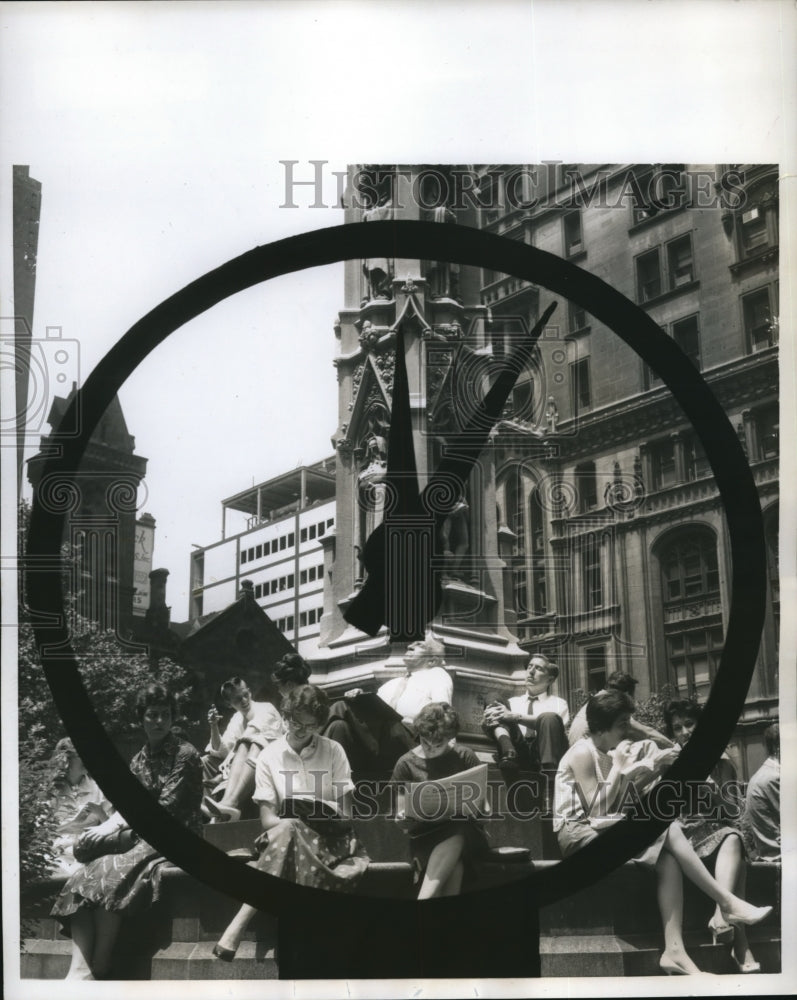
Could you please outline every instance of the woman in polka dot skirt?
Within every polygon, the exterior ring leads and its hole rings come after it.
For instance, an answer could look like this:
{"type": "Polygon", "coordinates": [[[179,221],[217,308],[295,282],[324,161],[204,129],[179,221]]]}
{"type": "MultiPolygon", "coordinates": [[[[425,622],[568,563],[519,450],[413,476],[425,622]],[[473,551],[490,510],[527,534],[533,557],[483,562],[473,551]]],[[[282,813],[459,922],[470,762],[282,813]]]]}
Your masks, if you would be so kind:
{"type": "MultiPolygon", "coordinates": [[[[369,859],[356,837],[350,821],[350,797],[353,787],[348,759],[339,744],[318,734],[328,717],[329,703],[323,691],[311,685],[303,685],[290,691],[283,700],[281,708],[287,728],[287,734],[267,746],[257,760],[253,800],[259,804],[263,832],[256,842],[261,854],[253,866],[268,873],[303,885],[339,891],[352,891],[367,869],[369,859]]],[[[214,948],[214,955],[228,962],[233,959],[243,932],[256,911],[253,906],[243,905],[214,948]]]]}

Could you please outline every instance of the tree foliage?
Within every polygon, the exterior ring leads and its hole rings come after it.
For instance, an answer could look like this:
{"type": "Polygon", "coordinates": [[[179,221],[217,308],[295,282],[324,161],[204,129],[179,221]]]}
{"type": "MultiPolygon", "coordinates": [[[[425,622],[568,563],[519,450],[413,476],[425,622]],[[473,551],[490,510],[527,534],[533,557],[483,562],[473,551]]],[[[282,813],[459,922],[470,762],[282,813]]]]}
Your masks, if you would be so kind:
{"type": "MultiPolygon", "coordinates": [[[[67,734],[48,685],[34,638],[30,612],[20,600],[18,622],[18,718],[20,785],[20,872],[22,888],[46,876],[49,869],[49,850],[53,837],[53,823],[49,816],[48,804],[52,792],[49,771],[49,760],[57,741],[67,734]]],[[[155,677],[146,653],[128,648],[112,630],[104,629],[76,612],[73,601],[67,594],[66,603],[70,626],[70,641],[79,664],[80,678],[107,733],[122,749],[130,746],[132,736],[141,729],[135,710],[136,695],[141,688],[156,679],[174,694],[179,705],[189,702],[194,676],[174,661],[160,659],[155,677]]],[[[29,506],[22,502],[19,511],[19,543],[22,550],[29,520],[29,506]]],[[[67,568],[71,555],[66,548],[62,554],[67,568]]]]}

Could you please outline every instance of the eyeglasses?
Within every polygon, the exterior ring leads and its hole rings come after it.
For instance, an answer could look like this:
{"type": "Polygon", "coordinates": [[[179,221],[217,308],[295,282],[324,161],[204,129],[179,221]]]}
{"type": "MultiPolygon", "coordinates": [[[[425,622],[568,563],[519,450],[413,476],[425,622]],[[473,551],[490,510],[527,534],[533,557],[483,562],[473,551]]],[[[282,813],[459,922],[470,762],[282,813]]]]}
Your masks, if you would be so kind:
{"type": "Polygon", "coordinates": [[[321,728],[321,723],[314,721],[307,723],[301,722],[290,716],[285,716],[286,723],[295,731],[300,731],[304,732],[317,730],[321,728]]]}

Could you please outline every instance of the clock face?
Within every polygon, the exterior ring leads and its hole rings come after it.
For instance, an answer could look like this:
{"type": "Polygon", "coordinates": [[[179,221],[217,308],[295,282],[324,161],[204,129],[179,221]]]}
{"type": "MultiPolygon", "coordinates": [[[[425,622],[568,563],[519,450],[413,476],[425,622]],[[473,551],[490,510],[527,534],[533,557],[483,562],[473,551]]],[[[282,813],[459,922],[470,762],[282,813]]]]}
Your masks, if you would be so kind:
{"type": "MultiPolygon", "coordinates": [[[[463,365],[466,376],[455,378],[443,371],[434,404],[420,390],[422,376],[433,386],[427,361],[439,344],[454,357],[457,323],[423,326],[415,278],[398,288],[386,284],[392,266],[429,258],[458,263],[462,270],[437,277],[440,301],[451,299],[457,307],[457,282],[467,280],[466,268],[492,268],[572,301],[615,331],[663,378],[688,413],[701,412],[700,433],[719,483],[736,482],[735,504],[727,512],[735,564],[749,566],[748,582],[763,586],[755,529],[758,501],[745,464],[740,462],[737,434],[693,370],[649,316],[589,274],[550,254],[472,229],[378,217],[358,225],[320,231],[246,253],[168,300],[126,335],[89,378],[81,394],[86,425],[82,437],[67,447],[57,470],[74,468],[94,424],[107,406],[110,394],[146,353],[199,311],[254,283],[303,266],[343,259],[366,264],[364,275],[369,298],[355,319],[370,316],[363,341],[378,345],[384,336],[406,350],[407,390],[404,416],[386,404],[358,411],[357,393],[351,412],[360,419],[364,437],[354,438],[342,418],[337,436],[338,452],[347,458],[350,488],[378,487],[368,468],[380,470],[382,485],[410,472],[411,483],[397,512],[417,519],[406,525],[384,505],[363,528],[359,495],[350,497],[348,535],[338,529],[336,559],[350,594],[366,591],[364,573],[357,579],[356,544],[367,542],[381,521],[399,538],[418,538],[418,502],[437,471],[454,468],[444,501],[429,502],[429,522],[438,535],[430,544],[430,559],[439,557],[455,621],[433,623],[438,633],[465,640],[462,623],[477,619],[483,646],[488,625],[511,646],[492,606],[485,613],[482,595],[505,591],[498,567],[487,558],[482,565],[458,518],[475,510],[499,532],[498,516],[486,507],[474,481],[489,462],[467,450],[485,436],[489,441],[495,414],[479,415],[492,377],[512,368],[510,359],[484,371],[477,348],[463,365]],[[394,329],[381,334],[381,311],[389,306],[394,329]],[[392,460],[398,444],[411,439],[415,448],[392,460]],[[456,572],[476,572],[462,580],[456,572]]],[[[83,731],[84,762],[114,784],[115,800],[145,838],[186,871],[243,900],[290,908],[292,885],[253,873],[187,833],[162,810],[154,810],[121,762],[116,762],[96,717],[76,715],[75,705],[83,706],[77,671],[62,662],[47,665],[48,677],[70,733],[83,731]]],[[[583,851],[585,859],[564,861],[554,880],[538,874],[535,887],[548,899],[571,892],[585,863],[617,863],[659,832],[654,826],[643,824],[624,842],[610,831],[583,851]]],[[[52,511],[34,510],[33,554],[57,551],[62,519],[52,511]]],[[[368,377],[377,388],[391,362],[374,360],[365,349],[341,376],[341,394],[349,393],[361,363],[360,392],[368,377]]],[[[748,642],[730,647],[727,694],[744,689],[755,661],[748,642]]],[[[385,595],[410,593],[405,581],[413,572],[390,547],[384,547],[382,567],[385,595]]],[[[681,776],[706,773],[714,749],[709,739],[696,736],[682,756],[681,776]]],[[[760,627],[759,606],[736,601],[728,633],[749,634],[760,627]]],[[[535,457],[547,444],[527,426],[519,436],[535,457]]],[[[371,624],[391,626],[391,609],[377,601],[371,624]]],[[[400,637],[410,637],[428,625],[422,605],[420,617],[400,637]]],[[[51,591],[38,590],[38,608],[47,612],[51,591]]],[[[713,713],[718,735],[724,736],[721,704],[713,713]]],[[[365,900],[339,900],[340,907],[365,907],[365,900]]],[[[542,411],[553,425],[557,398],[542,411]]],[[[403,377],[394,358],[393,386],[403,377]]],[[[340,608],[342,621],[354,598],[340,608]]],[[[517,374],[508,387],[509,395],[520,379],[517,374]]],[[[476,481],[487,489],[495,478],[476,481]]]]}

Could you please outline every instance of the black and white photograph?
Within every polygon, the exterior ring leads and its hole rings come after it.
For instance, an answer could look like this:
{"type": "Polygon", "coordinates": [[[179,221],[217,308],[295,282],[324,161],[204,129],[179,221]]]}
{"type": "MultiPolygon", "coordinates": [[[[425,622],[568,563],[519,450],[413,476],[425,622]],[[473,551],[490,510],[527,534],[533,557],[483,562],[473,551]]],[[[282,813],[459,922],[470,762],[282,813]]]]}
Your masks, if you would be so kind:
{"type": "Polygon", "coordinates": [[[2,311],[3,988],[9,997],[394,997],[792,994],[795,797],[780,798],[780,770],[793,783],[795,755],[794,453],[781,445],[781,422],[795,430],[792,270],[796,12],[788,2],[531,2],[404,4],[308,3],[2,3],[2,311]]]}

